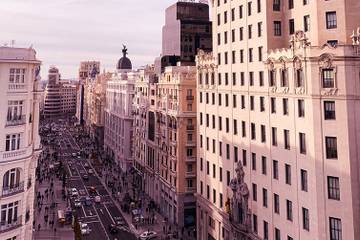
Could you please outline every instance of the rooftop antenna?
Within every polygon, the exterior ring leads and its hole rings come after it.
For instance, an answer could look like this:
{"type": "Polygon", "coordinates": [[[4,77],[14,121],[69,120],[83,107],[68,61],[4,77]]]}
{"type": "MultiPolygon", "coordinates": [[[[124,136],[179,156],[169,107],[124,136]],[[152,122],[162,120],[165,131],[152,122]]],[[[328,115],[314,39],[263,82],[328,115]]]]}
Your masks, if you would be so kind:
{"type": "Polygon", "coordinates": [[[15,40],[11,40],[10,46],[13,48],[15,44],[15,40]]]}

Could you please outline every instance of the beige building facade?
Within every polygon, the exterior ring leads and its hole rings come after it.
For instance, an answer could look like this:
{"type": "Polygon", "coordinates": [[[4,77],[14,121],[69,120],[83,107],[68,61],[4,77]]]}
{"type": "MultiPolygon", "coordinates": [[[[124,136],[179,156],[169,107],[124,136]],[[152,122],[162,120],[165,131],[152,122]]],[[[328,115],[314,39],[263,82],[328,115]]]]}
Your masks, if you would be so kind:
{"type": "Polygon", "coordinates": [[[0,158],[0,184],[1,188],[0,195],[0,217],[1,221],[0,228],[0,239],[23,240],[32,240],[33,224],[35,173],[38,157],[41,151],[40,138],[38,134],[39,116],[39,103],[41,100],[42,91],[40,87],[40,77],[39,75],[41,62],[37,59],[35,50],[31,48],[16,48],[0,47],[0,78],[3,86],[0,92],[2,101],[1,108],[2,113],[1,122],[1,134],[2,140],[0,144],[1,151],[0,158]]]}
{"type": "Polygon", "coordinates": [[[198,78],[197,92],[198,96],[198,138],[199,146],[197,162],[197,229],[198,239],[270,239],[279,240],[328,239],[332,240],[357,239],[360,230],[359,177],[359,132],[358,128],[360,95],[359,74],[360,70],[359,39],[360,32],[356,30],[360,15],[354,13],[360,11],[360,1],[229,1],[212,1],[213,31],[213,53],[200,52],[197,58],[198,78]]]}

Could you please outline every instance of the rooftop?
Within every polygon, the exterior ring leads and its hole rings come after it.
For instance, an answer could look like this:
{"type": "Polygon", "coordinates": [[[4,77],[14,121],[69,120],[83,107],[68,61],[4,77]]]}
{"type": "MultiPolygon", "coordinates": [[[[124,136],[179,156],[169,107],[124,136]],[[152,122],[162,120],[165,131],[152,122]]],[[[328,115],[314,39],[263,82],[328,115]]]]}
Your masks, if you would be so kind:
{"type": "Polygon", "coordinates": [[[4,46],[0,47],[0,61],[33,61],[40,62],[40,61],[36,59],[36,52],[32,47],[28,48],[23,48],[7,47],[4,46]]]}

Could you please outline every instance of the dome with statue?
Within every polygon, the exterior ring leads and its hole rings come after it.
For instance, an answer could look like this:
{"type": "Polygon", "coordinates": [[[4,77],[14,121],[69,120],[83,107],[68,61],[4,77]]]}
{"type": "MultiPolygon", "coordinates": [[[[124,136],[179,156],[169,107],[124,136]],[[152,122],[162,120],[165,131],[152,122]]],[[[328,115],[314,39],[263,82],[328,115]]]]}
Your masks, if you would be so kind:
{"type": "Polygon", "coordinates": [[[123,47],[122,54],[123,52],[123,57],[120,58],[117,64],[117,70],[131,70],[132,68],[132,64],[129,58],[128,58],[125,56],[129,53],[127,53],[127,49],[125,45],[123,45],[123,47]]]}

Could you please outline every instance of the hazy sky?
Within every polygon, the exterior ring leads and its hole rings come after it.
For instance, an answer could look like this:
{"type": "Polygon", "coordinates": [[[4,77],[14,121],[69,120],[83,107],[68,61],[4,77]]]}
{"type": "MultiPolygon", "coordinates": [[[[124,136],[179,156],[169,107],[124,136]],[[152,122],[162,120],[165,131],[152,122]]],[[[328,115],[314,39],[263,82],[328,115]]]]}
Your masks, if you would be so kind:
{"type": "Polygon", "coordinates": [[[0,45],[16,40],[15,47],[28,47],[32,44],[36,50],[38,58],[43,61],[42,70],[42,79],[47,79],[47,73],[49,66],[54,65],[59,68],[63,78],[77,77],[79,62],[85,60],[100,60],[102,69],[111,70],[115,69],[116,62],[121,56],[122,43],[126,44],[134,67],[138,67],[148,63],[152,63],[155,57],[159,55],[161,50],[161,30],[164,23],[164,12],[167,6],[173,4],[177,0],[0,0],[0,45]]]}

